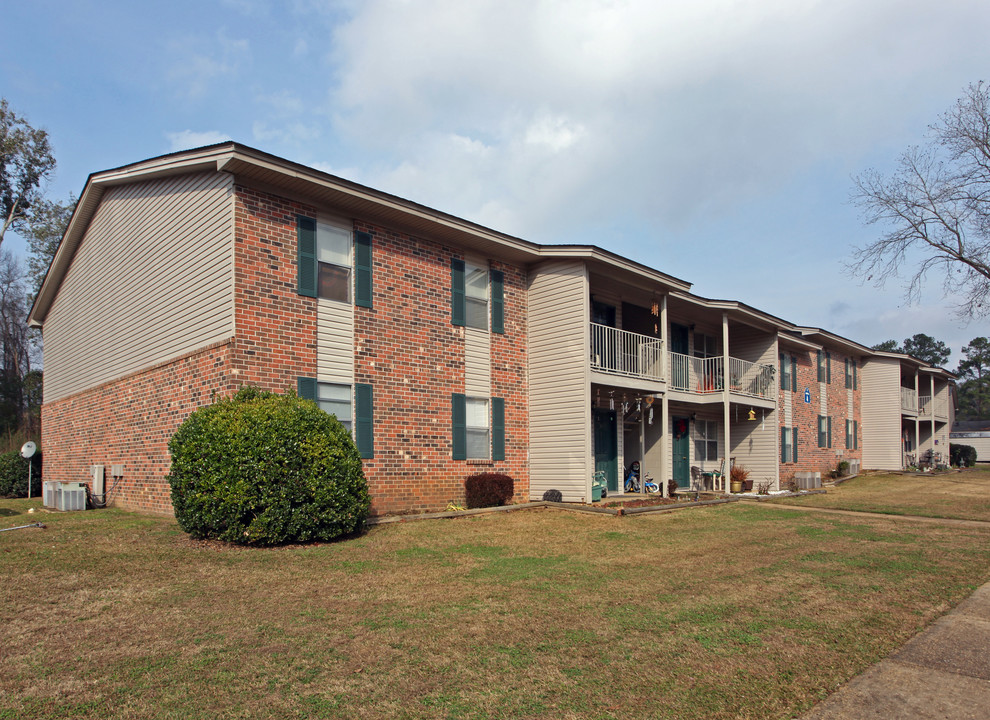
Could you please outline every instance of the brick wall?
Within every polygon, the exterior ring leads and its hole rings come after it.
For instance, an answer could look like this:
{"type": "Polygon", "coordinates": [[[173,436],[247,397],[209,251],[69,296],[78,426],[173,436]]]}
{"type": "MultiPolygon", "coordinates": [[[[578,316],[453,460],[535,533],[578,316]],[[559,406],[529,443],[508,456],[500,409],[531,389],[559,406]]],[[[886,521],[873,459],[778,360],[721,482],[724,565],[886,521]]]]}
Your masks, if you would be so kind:
{"type": "Polygon", "coordinates": [[[44,480],[84,482],[91,480],[90,465],[105,464],[107,490],[113,489],[107,500],[118,506],[156,513],[172,513],[170,491],[166,478],[169,469],[168,440],[184,419],[196,408],[211,403],[213,398],[232,391],[226,380],[229,372],[230,344],[224,343],[42,406],[44,480]],[[123,464],[124,474],[115,487],[110,465],[123,464]]]}
{"type": "MultiPolygon", "coordinates": [[[[831,348],[831,383],[818,383],[817,358],[815,351],[798,352],[791,350],[786,353],[797,358],[797,383],[798,391],[792,394],[792,427],[798,427],[798,462],[780,464],[781,486],[797,471],[821,472],[823,479],[835,468],[840,460],[862,459],[861,394],[862,378],[861,367],[857,372],[858,383],[853,395],[853,415],[848,412],[848,390],[845,385],[845,360],[849,357],[831,348]],[[821,413],[821,387],[825,388],[827,413],[832,417],[832,448],[818,447],[818,418],[821,413]],[[860,450],[846,449],[845,423],[848,418],[860,422],[860,450]],[[810,389],[811,403],[804,402],[804,388],[810,389]]],[[[780,411],[780,425],[784,424],[784,413],[780,411]]],[[[783,408],[783,396],[780,401],[783,408]]]]}
{"type": "Polygon", "coordinates": [[[423,238],[415,238],[373,224],[357,222],[354,228],[373,235],[373,308],[355,308],[355,382],[373,385],[374,405],[375,458],[363,462],[373,501],[374,514],[444,508],[449,501],[464,503],[463,481],[469,474],[486,471],[503,472],[515,478],[516,501],[528,499],[525,273],[519,269],[495,262],[492,267],[505,273],[505,335],[492,334],[492,394],[506,400],[506,461],[483,463],[452,460],[451,393],[464,393],[464,330],[450,323],[450,258],[462,256],[455,249],[423,238]]]}

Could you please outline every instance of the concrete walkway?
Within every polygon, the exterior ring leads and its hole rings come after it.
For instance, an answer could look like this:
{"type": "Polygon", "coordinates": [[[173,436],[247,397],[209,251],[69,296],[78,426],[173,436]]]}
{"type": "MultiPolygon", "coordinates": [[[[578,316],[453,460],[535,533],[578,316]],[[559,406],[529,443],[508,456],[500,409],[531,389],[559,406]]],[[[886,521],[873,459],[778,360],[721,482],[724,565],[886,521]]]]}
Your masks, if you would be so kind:
{"type": "Polygon", "coordinates": [[[801,720],[854,720],[883,718],[887,720],[984,720],[990,717],[990,582],[977,590],[972,596],[894,653],[851,681],[803,716],[801,720]]]}

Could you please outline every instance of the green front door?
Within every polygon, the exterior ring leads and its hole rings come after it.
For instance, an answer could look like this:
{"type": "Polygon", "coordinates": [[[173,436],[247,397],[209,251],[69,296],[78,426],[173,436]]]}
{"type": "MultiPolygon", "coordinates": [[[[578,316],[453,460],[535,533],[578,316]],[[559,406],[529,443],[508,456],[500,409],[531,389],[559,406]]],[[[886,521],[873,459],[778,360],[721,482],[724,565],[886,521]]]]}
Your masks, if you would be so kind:
{"type": "Polygon", "coordinates": [[[672,441],[672,475],[679,488],[688,488],[690,484],[690,465],[689,454],[690,448],[689,425],[689,418],[683,417],[672,417],[673,428],[672,441]]]}
{"type": "Polygon", "coordinates": [[[604,471],[609,492],[618,492],[617,441],[617,420],[615,411],[595,410],[593,414],[593,431],[595,471],[604,471]]]}

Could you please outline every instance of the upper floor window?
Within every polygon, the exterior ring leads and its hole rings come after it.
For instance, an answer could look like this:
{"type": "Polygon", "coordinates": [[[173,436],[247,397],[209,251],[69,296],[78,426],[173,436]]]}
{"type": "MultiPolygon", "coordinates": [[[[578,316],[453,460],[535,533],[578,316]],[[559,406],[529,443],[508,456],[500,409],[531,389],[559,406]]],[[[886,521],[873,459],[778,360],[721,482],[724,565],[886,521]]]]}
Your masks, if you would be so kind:
{"type": "Polygon", "coordinates": [[[489,274],[487,269],[466,263],[465,271],[466,326],[488,331],[489,297],[489,274]]]}
{"type": "Polygon", "coordinates": [[[352,251],[351,232],[347,229],[318,220],[317,227],[318,297],[345,302],[350,302],[352,251]]]}

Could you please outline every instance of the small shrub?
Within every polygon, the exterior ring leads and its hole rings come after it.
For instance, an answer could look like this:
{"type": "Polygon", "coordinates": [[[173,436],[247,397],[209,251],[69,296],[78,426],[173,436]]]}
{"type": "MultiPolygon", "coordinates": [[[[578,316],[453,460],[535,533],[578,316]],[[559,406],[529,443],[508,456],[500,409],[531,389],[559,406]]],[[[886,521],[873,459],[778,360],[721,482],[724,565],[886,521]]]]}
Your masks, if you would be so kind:
{"type": "Polygon", "coordinates": [[[975,465],[977,457],[977,451],[973,446],[958,444],[950,444],[950,464],[962,467],[971,467],[975,465]]]}
{"type": "Polygon", "coordinates": [[[558,503],[563,501],[562,494],[559,490],[553,489],[549,489],[542,495],[542,500],[546,502],[554,502],[558,503]]]}
{"type": "Polygon", "coordinates": [[[843,460],[838,462],[835,472],[834,477],[839,478],[846,477],[849,473],[849,465],[848,461],[843,460]]]}
{"type": "Polygon", "coordinates": [[[465,481],[466,504],[469,509],[500,506],[506,505],[513,495],[514,491],[514,482],[512,478],[504,474],[498,473],[481,473],[467,477],[465,481]]]}
{"type": "Polygon", "coordinates": [[[676,491],[679,486],[677,482],[673,477],[668,480],[668,495],[672,497],[676,491]]]}
{"type": "Polygon", "coordinates": [[[168,442],[172,460],[169,479],[176,518],[181,528],[196,538],[212,538],[241,544],[270,545],[297,542],[332,540],[360,530],[371,506],[359,455],[348,431],[333,417],[319,409],[316,404],[291,394],[279,395],[246,387],[233,396],[192,412],[168,442]]]}
{"type": "Polygon", "coordinates": [[[769,495],[769,494],[774,482],[772,478],[767,478],[758,484],[758,494],[763,495],[769,495]]]}
{"type": "MultiPolygon", "coordinates": [[[[0,453],[0,497],[28,497],[28,460],[24,459],[17,450],[0,453]]],[[[42,476],[41,456],[39,452],[31,460],[32,464],[31,477],[31,497],[40,497],[42,486],[42,476]]]]}
{"type": "Polygon", "coordinates": [[[797,480],[793,473],[782,478],[783,483],[789,492],[795,493],[800,490],[797,480]]]}

